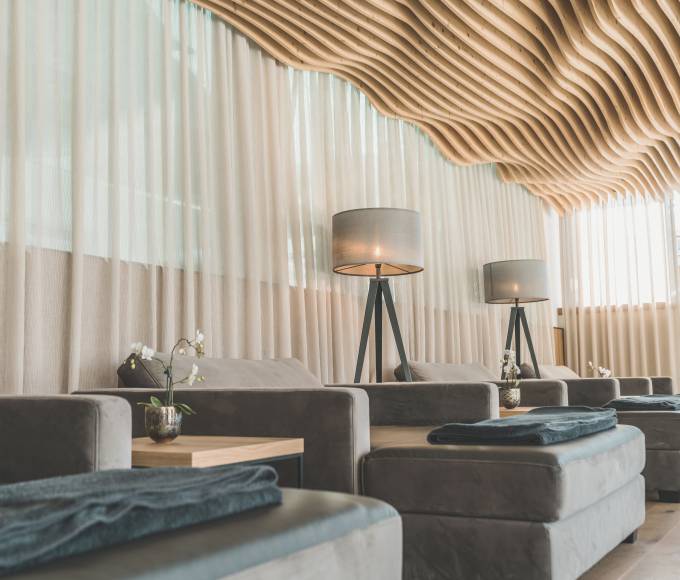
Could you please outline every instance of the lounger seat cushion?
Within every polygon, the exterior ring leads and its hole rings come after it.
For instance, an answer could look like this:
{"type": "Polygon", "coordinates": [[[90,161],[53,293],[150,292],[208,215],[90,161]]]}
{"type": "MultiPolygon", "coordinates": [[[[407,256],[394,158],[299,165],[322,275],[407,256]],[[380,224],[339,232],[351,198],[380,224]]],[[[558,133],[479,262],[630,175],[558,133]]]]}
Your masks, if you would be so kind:
{"type": "Polygon", "coordinates": [[[27,580],[83,580],[95,578],[179,580],[211,580],[233,576],[240,580],[302,577],[305,571],[324,569],[324,578],[335,580],[343,578],[378,579],[399,578],[401,574],[401,521],[394,509],[374,499],[330,492],[284,489],[282,505],[263,508],[231,517],[177,531],[159,534],[31,569],[19,574],[3,577],[27,580]]]}
{"type": "Polygon", "coordinates": [[[372,427],[372,450],[364,464],[364,484],[367,495],[383,499],[404,513],[482,517],[548,522],[564,518],[597,501],[640,475],[645,463],[644,437],[637,428],[620,425],[613,429],[572,441],[548,446],[435,445],[427,444],[426,437],[430,429],[426,427],[372,427]]]}

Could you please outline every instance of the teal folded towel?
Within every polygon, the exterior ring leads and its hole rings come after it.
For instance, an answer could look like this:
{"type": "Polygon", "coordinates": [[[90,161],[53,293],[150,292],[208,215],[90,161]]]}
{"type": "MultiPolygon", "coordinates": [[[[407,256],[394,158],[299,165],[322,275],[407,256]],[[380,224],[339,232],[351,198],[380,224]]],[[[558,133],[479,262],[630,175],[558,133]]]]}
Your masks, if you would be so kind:
{"type": "Polygon", "coordinates": [[[281,491],[277,485],[277,474],[272,468],[264,466],[223,466],[203,469],[187,468],[169,468],[130,470],[115,470],[53,478],[0,486],[0,575],[38,564],[150,535],[232,515],[259,507],[281,503],[281,491]]]}
{"type": "Polygon", "coordinates": [[[548,445],[571,440],[616,427],[617,421],[615,409],[607,409],[573,406],[575,407],[545,407],[532,410],[525,414],[506,418],[486,420],[471,424],[459,423],[451,423],[435,429],[428,434],[428,441],[432,444],[520,445],[548,445]]]}
{"type": "Polygon", "coordinates": [[[680,396],[674,395],[642,395],[638,396],[623,397],[611,401],[604,406],[607,408],[615,409],[619,411],[673,411],[680,410],[680,396]]]}

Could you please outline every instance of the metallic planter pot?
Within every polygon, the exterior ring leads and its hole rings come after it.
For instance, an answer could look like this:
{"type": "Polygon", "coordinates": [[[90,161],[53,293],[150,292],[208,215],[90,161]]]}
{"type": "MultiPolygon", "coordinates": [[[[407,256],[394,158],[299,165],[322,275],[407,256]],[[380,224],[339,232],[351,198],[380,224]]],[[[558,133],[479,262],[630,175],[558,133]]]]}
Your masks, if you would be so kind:
{"type": "Polygon", "coordinates": [[[165,443],[173,441],[181,432],[182,413],[172,406],[165,406],[163,407],[145,407],[145,426],[147,435],[153,440],[158,443],[165,443]]]}
{"type": "Polygon", "coordinates": [[[515,387],[509,388],[503,387],[499,389],[499,397],[501,405],[507,409],[512,409],[520,405],[520,388],[515,387]]]}

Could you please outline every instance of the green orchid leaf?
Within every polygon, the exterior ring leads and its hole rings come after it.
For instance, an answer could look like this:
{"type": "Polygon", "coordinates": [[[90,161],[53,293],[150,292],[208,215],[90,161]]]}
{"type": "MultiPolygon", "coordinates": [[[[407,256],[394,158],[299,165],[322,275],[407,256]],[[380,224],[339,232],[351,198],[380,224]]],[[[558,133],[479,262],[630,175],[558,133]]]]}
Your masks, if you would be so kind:
{"type": "Polygon", "coordinates": [[[150,399],[151,405],[155,407],[162,407],[163,405],[161,401],[157,397],[153,396],[151,396],[150,399]]]}
{"type": "Polygon", "coordinates": [[[178,405],[181,411],[189,415],[195,415],[196,413],[190,406],[182,403],[179,403],[178,405]]]}
{"type": "Polygon", "coordinates": [[[179,410],[184,413],[188,415],[196,415],[196,413],[191,407],[186,404],[180,403],[175,403],[174,406],[179,410]]]}

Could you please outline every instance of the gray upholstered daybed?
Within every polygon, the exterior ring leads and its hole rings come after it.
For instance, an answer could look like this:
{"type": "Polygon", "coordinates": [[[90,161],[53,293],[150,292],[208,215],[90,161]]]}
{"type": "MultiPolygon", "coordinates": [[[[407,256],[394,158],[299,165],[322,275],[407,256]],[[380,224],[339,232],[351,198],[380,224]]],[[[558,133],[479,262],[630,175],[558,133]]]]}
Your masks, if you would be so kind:
{"type": "MultiPolygon", "coordinates": [[[[620,395],[625,396],[630,395],[653,394],[673,394],[673,382],[671,377],[665,376],[637,377],[621,377],[603,378],[599,377],[589,378],[582,378],[569,367],[562,365],[539,365],[539,369],[542,378],[563,380],[567,382],[569,386],[578,384],[585,385],[606,385],[618,382],[620,395]]],[[[522,377],[533,378],[534,374],[533,367],[527,364],[521,364],[522,377]]]]}
{"type": "MultiPolygon", "coordinates": [[[[663,501],[680,502],[680,411],[622,411],[617,411],[619,423],[636,426],[645,434],[646,454],[646,463],[643,474],[649,496],[663,501]]],[[[592,405],[601,406],[621,396],[642,395],[672,395],[674,391],[671,377],[630,378],[632,377],[611,379],[589,379],[599,382],[600,387],[592,392],[590,400],[592,405]]],[[[577,380],[579,376],[567,367],[541,367],[541,373],[552,377],[559,376],[568,381],[577,380]]]]}
{"type": "MultiPolygon", "coordinates": [[[[260,508],[234,516],[155,535],[52,562],[4,577],[38,580],[118,579],[209,580],[224,578],[244,580],[281,580],[291,578],[365,579],[400,580],[402,567],[402,531],[400,517],[394,509],[381,501],[361,496],[319,491],[284,489],[282,505],[260,508]]],[[[131,458],[131,406],[121,397],[76,395],[72,396],[24,397],[0,396],[0,449],[3,459],[0,469],[0,483],[12,483],[54,476],[129,467],[131,458]]]]}
{"type": "MultiPolygon", "coordinates": [[[[619,423],[637,427],[645,434],[646,462],[643,472],[646,489],[650,498],[657,498],[663,501],[680,502],[680,411],[618,411],[619,423]]],[[[535,391],[537,382],[552,386],[557,381],[565,386],[565,399],[562,403],[554,400],[547,404],[559,404],[602,406],[622,396],[661,394],[673,394],[673,383],[670,377],[581,378],[572,370],[566,366],[541,365],[539,369],[543,378],[523,380],[521,384],[521,405],[536,406],[535,391]]],[[[480,380],[492,377],[492,372],[478,364],[457,364],[412,362],[412,376],[417,381],[475,379],[480,380]]],[[[533,376],[533,367],[522,364],[522,375],[533,376]]],[[[394,374],[400,377],[400,370],[398,366],[394,374]]]]}
{"type": "Polygon", "coordinates": [[[404,578],[449,578],[445,570],[456,570],[455,578],[574,579],[583,573],[637,529],[644,521],[644,484],[640,472],[644,464],[644,442],[639,430],[626,426],[579,440],[543,448],[445,445],[435,447],[427,444],[425,438],[430,427],[374,428],[374,449],[365,462],[365,493],[393,504],[402,513],[404,529],[404,578]]]}
{"type": "Polygon", "coordinates": [[[398,514],[385,503],[361,496],[304,490],[285,489],[281,506],[262,508],[231,517],[149,537],[43,565],[4,578],[27,580],[77,580],[106,579],[211,580],[226,578],[237,580],[286,580],[292,578],[322,578],[332,580],[358,579],[365,580],[399,580],[401,576],[401,526],[398,514]]]}
{"type": "Polygon", "coordinates": [[[372,415],[372,451],[364,461],[364,493],[391,503],[402,514],[404,530],[404,579],[493,578],[520,578],[524,580],[571,580],[582,574],[622,541],[631,540],[645,517],[644,481],[640,474],[645,462],[644,436],[638,429],[625,425],[573,441],[543,447],[483,445],[429,445],[425,439],[432,426],[451,421],[469,422],[498,416],[498,391],[496,385],[451,383],[448,393],[432,391],[432,382],[402,386],[417,392],[409,400],[410,414],[405,413],[402,406],[386,404],[389,392],[399,392],[398,384],[368,385],[371,401],[382,401],[372,415]]]}

